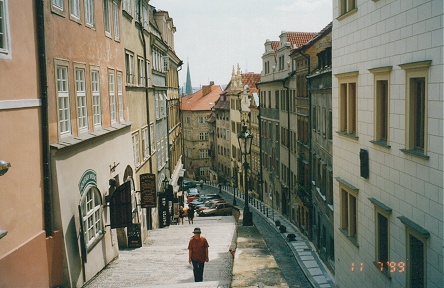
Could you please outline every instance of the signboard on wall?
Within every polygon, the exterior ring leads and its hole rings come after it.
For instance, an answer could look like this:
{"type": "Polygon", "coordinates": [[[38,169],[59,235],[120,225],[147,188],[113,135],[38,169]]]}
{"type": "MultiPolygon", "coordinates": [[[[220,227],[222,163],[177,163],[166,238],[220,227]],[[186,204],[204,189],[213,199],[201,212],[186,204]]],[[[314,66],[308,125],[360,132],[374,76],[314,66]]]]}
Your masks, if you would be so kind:
{"type": "Polygon", "coordinates": [[[145,174],[141,174],[140,176],[140,180],[141,202],[141,207],[144,208],[152,208],[156,207],[156,201],[157,203],[156,194],[156,175],[147,173],[145,174]]]}

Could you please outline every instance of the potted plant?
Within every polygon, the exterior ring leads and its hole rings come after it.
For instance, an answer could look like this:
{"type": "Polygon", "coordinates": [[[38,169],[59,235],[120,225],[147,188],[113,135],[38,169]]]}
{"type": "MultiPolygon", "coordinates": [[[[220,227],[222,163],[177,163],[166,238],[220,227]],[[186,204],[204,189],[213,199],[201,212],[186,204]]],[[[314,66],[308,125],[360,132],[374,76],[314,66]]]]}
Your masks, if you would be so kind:
{"type": "Polygon", "coordinates": [[[287,241],[292,242],[290,241],[295,241],[296,235],[293,233],[289,233],[287,236],[287,241]]]}
{"type": "Polygon", "coordinates": [[[286,226],[285,225],[281,225],[280,227],[279,225],[279,229],[281,233],[287,232],[286,231],[286,226]]]}
{"type": "Polygon", "coordinates": [[[281,222],[278,220],[275,221],[276,226],[279,226],[277,227],[281,226],[281,222]]]}

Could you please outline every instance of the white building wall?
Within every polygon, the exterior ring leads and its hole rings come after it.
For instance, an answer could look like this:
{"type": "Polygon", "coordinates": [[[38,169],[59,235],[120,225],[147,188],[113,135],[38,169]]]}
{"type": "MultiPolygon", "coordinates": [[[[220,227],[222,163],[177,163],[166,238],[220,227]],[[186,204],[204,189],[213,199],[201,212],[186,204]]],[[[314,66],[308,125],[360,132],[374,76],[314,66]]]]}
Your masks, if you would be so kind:
{"type": "MultiPolygon", "coordinates": [[[[406,226],[396,217],[405,216],[431,233],[426,243],[426,277],[427,287],[443,287],[443,173],[444,169],[443,134],[443,30],[443,0],[409,1],[401,0],[383,1],[357,0],[357,10],[339,18],[339,1],[334,0],[333,43],[333,75],[358,71],[357,96],[357,140],[334,133],[333,137],[334,177],[340,177],[359,189],[357,200],[358,222],[358,248],[339,231],[340,221],[339,183],[334,179],[335,243],[336,269],[335,274],[337,287],[356,287],[356,282],[362,287],[406,287],[406,272],[390,273],[391,280],[380,272],[373,264],[375,257],[375,218],[374,205],[367,199],[373,197],[391,208],[392,212],[389,217],[390,261],[406,263],[406,226]],[[426,159],[404,153],[399,149],[405,149],[406,109],[406,74],[399,64],[432,60],[428,73],[428,113],[426,133],[426,159]],[[374,139],[373,126],[374,120],[373,75],[368,69],[391,66],[390,84],[389,149],[368,142],[374,139]],[[368,180],[360,177],[359,149],[369,150],[370,174],[368,180]],[[352,272],[352,262],[356,266],[352,272]],[[363,262],[362,271],[359,266],[363,262]]],[[[338,78],[333,77],[333,131],[338,131],[338,78]]]]}

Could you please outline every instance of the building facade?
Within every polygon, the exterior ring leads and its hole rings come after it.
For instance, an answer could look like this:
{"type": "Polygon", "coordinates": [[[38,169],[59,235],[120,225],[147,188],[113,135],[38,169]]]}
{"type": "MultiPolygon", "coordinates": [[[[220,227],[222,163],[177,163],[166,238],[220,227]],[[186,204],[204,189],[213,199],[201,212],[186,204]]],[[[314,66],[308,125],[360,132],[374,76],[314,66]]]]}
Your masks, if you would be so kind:
{"type": "Polygon", "coordinates": [[[185,175],[188,178],[199,181],[201,180],[205,181],[210,180],[210,171],[212,166],[210,154],[210,131],[213,131],[213,125],[207,121],[211,116],[212,109],[222,90],[219,85],[214,85],[213,81],[208,85],[204,85],[202,89],[190,95],[184,96],[180,98],[181,104],[183,131],[184,166],[186,170],[185,175]]]}
{"type": "Polygon", "coordinates": [[[106,203],[112,203],[117,195],[134,195],[136,188],[133,176],[135,171],[131,143],[131,124],[128,120],[125,80],[124,36],[121,32],[122,8],[120,1],[84,1],[85,5],[73,6],[71,2],[52,0],[46,5],[44,10],[49,120],[49,139],[51,152],[52,192],[52,210],[54,214],[54,228],[63,231],[63,286],[70,287],[81,286],[94,276],[118,255],[117,229],[122,227],[121,223],[117,224],[112,220],[126,221],[125,225],[132,221],[132,215],[125,215],[131,219],[115,218],[114,210],[106,203]]]}
{"type": "Polygon", "coordinates": [[[336,284],[341,287],[355,287],[358,282],[363,287],[443,287],[443,196],[443,78],[443,2],[438,0],[412,1],[341,1],[334,1],[332,40],[333,62],[332,102],[333,106],[333,145],[335,260],[336,284]]]}
{"type": "Polygon", "coordinates": [[[47,161],[49,156],[47,142],[47,112],[44,106],[47,100],[46,95],[40,90],[45,88],[39,73],[42,63],[40,58],[41,46],[36,44],[40,36],[37,27],[41,28],[43,3],[37,4],[32,1],[23,2],[13,1],[0,1],[0,85],[2,89],[0,96],[0,138],[2,139],[0,176],[2,184],[2,201],[0,201],[0,287],[54,287],[62,284],[62,232],[53,226],[51,211],[47,205],[51,198],[49,181],[50,171],[47,161]],[[42,156],[42,150],[46,146],[45,152],[42,156]]]}

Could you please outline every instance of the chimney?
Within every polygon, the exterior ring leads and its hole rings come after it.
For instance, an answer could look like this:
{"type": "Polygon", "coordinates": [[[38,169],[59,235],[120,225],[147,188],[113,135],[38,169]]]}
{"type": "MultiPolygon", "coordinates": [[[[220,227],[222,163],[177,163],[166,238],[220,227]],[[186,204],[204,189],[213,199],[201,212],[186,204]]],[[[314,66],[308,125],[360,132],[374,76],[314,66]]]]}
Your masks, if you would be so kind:
{"type": "Polygon", "coordinates": [[[211,86],[215,85],[214,84],[214,81],[210,81],[210,84],[208,85],[204,85],[202,88],[202,96],[205,96],[211,92],[211,86]]]}

